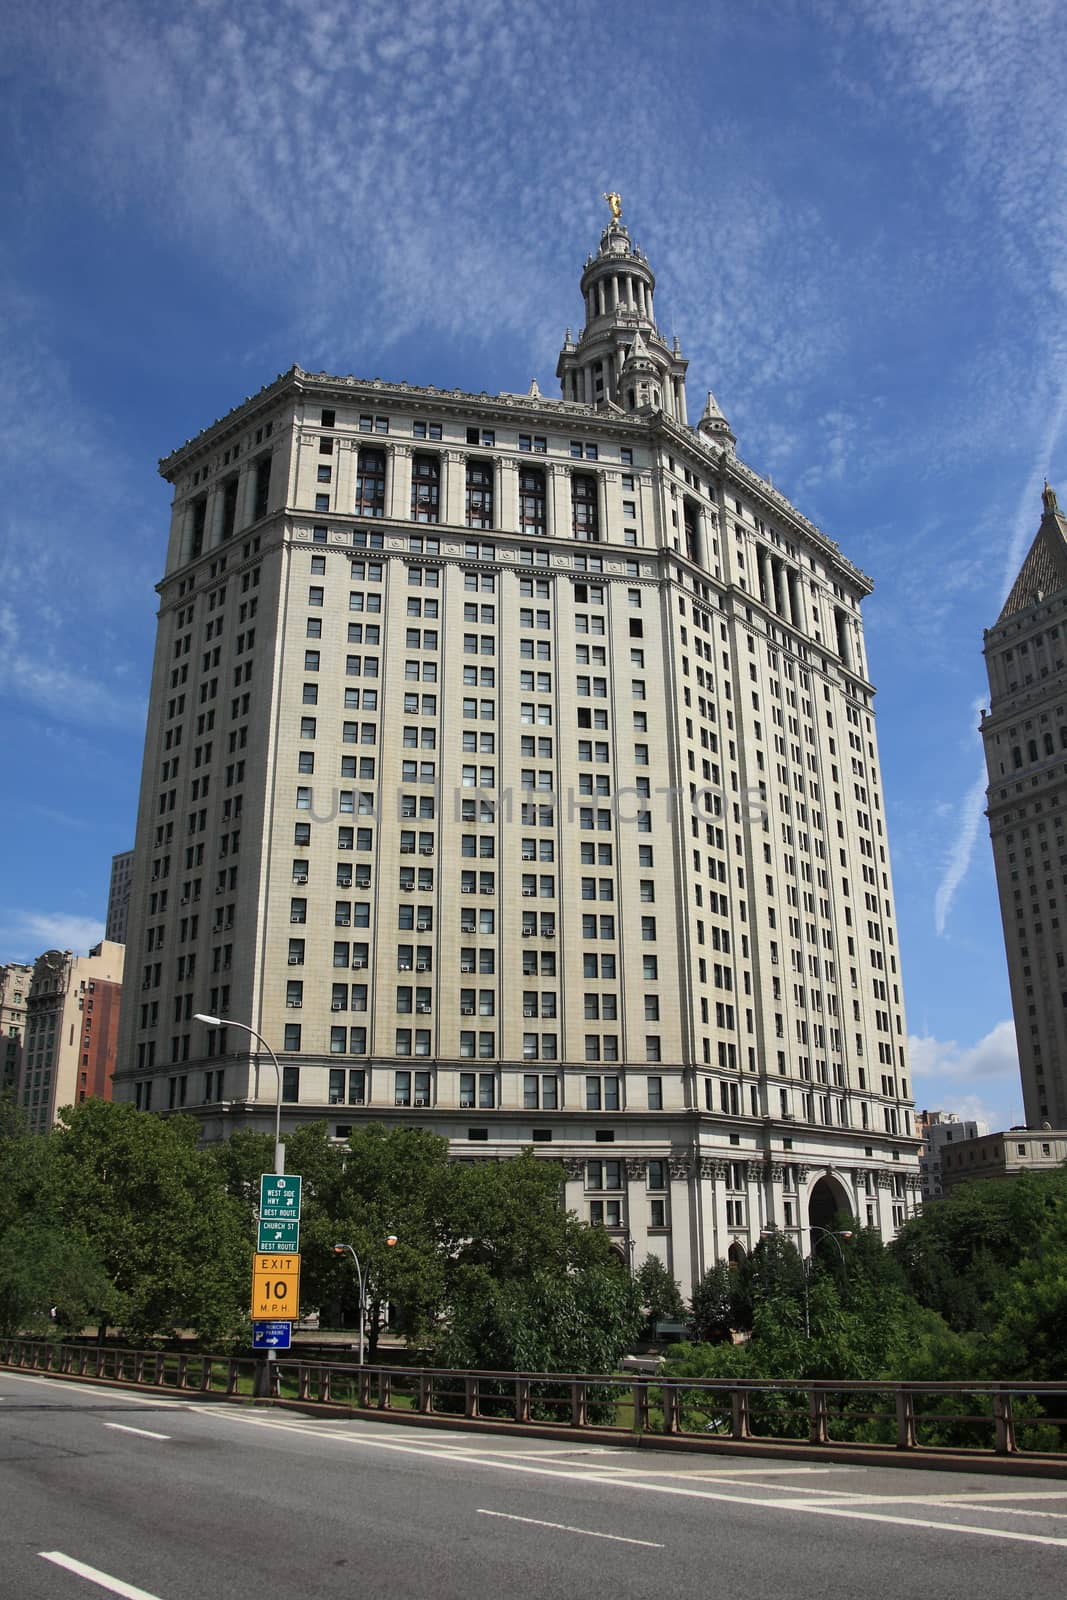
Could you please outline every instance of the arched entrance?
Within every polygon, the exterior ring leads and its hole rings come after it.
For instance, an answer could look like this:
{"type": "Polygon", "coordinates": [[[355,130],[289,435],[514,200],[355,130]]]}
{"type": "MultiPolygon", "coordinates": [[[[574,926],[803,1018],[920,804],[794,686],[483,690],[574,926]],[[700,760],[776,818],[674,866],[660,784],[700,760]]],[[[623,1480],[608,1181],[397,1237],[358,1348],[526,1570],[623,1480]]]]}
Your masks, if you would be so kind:
{"type": "Polygon", "coordinates": [[[727,1258],[728,1268],[735,1270],[742,1266],[746,1259],[747,1253],[743,1244],[736,1240],[729,1247],[727,1258]]]}
{"type": "Polygon", "coordinates": [[[842,1214],[851,1215],[852,1203],[843,1185],[835,1178],[827,1174],[819,1178],[813,1187],[808,1199],[808,1227],[832,1230],[836,1221],[842,1214]]]}

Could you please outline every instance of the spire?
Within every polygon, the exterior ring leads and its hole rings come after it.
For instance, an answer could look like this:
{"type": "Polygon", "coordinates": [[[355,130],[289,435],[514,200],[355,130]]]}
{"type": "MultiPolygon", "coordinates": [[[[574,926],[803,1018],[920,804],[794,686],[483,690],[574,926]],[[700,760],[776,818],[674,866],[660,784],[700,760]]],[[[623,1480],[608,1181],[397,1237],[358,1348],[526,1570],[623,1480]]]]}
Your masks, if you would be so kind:
{"type": "Polygon", "coordinates": [[[585,306],[585,323],[575,344],[566,339],[557,366],[564,399],[593,406],[614,405],[627,412],[651,406],[682,423],[686,423],[684,382],[687,365],[676,340],[671,348],[656,327],[654,305],[655,276],[642,250],[633,244],[626,226],[621,220],[622,202],[618,193],[612,190],[603,196],[612,211],[595,256],[588,257],[580,283],[585,306]],[[643,383],[622,382],[624,371],[636,358],[642,362],[643,383]]]}
{"type": "Polygon", "coordinates": [[[1043,514],[1037,533],[1000,613],[998,623],[1039,601],[1067,587],[1067,519],[1058,507],[1057,495],[1046,480],[1042,493],[1043,514]]]}
{"type": "Polygon", "coordinates": [[[708,390],[705,408],[698,424],[698,432],[710,442],[718,444],[732,454],[736,446],[736,438],[712,391],[708,390]]]}

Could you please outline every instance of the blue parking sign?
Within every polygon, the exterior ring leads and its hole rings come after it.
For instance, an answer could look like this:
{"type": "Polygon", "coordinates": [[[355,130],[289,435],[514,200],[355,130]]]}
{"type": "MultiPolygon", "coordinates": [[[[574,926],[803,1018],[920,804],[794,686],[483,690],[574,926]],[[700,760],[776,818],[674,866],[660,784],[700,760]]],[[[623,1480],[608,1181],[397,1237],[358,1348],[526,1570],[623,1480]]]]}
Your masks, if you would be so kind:
{"type": "Polygon", "coordinates": [[[292,1322],[284,1321],[258,1321],[253,1323],[253,1333],[252,1348],[257,1349],[290,1349],[292,1322]]]}

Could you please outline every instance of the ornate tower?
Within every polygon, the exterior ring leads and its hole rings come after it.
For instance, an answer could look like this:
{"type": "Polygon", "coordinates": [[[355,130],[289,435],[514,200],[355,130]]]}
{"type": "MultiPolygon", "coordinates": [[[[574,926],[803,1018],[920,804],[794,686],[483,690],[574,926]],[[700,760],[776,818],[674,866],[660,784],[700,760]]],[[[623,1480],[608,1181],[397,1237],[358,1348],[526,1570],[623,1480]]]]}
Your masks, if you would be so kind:
{"type": "Polygon", "coordinates": [[[612,406],[625,412],[660,412],[681,423],[686,424],[685,377],[687,365],[676,340],[669,347],[656,325],[653,298],[656,278],[641,249],[632,244],[626,227],[619,219],[620,201],[612,195],[612,220],[603,232],[597,254],[587,260],[580,284],[585,304],[585,326],[575,344],[568,329],[557,367],[563,398],[598,407],[612,406]]]}

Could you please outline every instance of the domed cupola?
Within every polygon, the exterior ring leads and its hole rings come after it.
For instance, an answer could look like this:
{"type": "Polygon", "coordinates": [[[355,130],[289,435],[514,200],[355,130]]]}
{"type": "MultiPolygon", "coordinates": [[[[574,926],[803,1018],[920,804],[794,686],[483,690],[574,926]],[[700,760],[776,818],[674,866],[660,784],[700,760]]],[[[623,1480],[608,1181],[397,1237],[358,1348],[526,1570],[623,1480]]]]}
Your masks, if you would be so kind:
{"type": "Polygon", "coordinates": [[[597,254],[587,260],[580,284],[585,306],[585,325],[576,343],[567,334],[557,367],[564,399],[595,406],[611,404],[628,411],[655,405],[677,421],[685,424],[685,375],[688,364],[675,341],[671,349],[656,327],[654,308],[655,275],[641,249],[633,244],[621,217],[621,199],[615,192],[605,196],[612,210],[611,220],[603,232],[597,254]]]}

